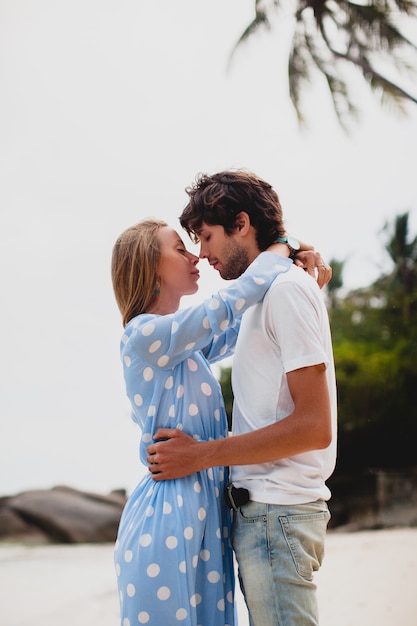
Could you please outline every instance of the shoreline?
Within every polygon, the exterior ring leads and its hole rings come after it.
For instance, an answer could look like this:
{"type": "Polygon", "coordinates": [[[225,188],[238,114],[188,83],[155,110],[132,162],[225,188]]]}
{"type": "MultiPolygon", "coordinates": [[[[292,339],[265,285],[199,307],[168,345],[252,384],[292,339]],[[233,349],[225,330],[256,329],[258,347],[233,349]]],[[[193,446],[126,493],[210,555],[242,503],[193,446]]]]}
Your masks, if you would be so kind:
{"type": "MultiPolygon", "coordinates": [[[[28,546],[20,544],[0,544],[0,623],[4,626],[74,626],[119,626],[118,603],[112,544],[93,544],[28,546]]],[[[414,626],[417,612],[417,596],[414,591],[417,578],[417,528],[396,528],[392,529],[361,531],[350,533],[329,531],[326,540],[326,553],[322,568],[315,576],[320,612],[320,626],[391,626],[395,624],[414,626]]],[[[238,626],[247,626],[246,609],[239,590],[236,595],[239,620],[238,626]]]]}

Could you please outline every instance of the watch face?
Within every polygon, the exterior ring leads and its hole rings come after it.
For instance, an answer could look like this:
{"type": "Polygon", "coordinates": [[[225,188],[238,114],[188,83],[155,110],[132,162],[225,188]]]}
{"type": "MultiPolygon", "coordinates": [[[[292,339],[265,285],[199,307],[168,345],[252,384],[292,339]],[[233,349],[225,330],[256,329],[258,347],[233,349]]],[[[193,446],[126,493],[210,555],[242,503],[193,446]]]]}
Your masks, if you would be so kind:
{"type": "Polygon", "coordinates": [[[299,242],[293,237],[289,236],[287,239],[288,245],[295,250],[299,250],[300,246],[299,242]]]}

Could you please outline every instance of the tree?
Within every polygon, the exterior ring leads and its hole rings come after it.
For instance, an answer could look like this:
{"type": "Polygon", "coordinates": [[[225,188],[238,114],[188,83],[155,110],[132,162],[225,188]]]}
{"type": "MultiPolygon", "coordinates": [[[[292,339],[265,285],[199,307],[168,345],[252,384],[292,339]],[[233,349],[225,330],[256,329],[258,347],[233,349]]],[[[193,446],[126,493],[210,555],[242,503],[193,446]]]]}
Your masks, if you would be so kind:
{"type": "Polygon", "coordinates": [[[387,289],[388,294],[391,296],[390,301],[391,306],[400,310],[403,322],[407,324],[412,310],[416,305],[417,273],[417,236],[413,239],[409,241],[409,212],[397,216],[392,224],[386,223],[383,230],[387,233],[389,238],[385,247],[394,264],[394,269],[388,276],[384,276],[379,280],[379,284],[387,289]]]}
{"type": "MultiPolygon", "coordinates": [[[[374,93],[380,97],[382,102],[391,101],[402,111],[404,101],[417,102],[416,96],[410,93],[396,81],[389,78],[389,71],[378,70],[380,60],[392,68],[394,72],[411,70],[406,56],[415,57],[417,46],[405,36],[397,25],[401,19],[411,19],[417,17],[417,4],[415,0],[373,0],[357,3],[347,0],[295,0],[293,14],[294,31],[288,62],[289,93],[300,123],[304,120],[301,104],[301,93],[310,81],[314,71],[318,70],[325,78],[334,109],[341,125],[347,130],[347,122],[358,113],[342,69],[349,67],[356,69],[374,93]]],[[[271,29],[273,20],[284,3],[280,0],[255,0],[255,16],[239,39],[234,50],[264,27],[271,29]]]]}
{"type": "Polygon", "coordinates": [[[331,280],[327,286],[327,292],[329,300],[329,305],[332,310],[336,307],[337,298],[337,294],[338,290],[342,288],[343,284],[343,272],[345,261],[340,261],[335,259],[331,259],[329,263],[332,269],[332,276],[331,280]]]}

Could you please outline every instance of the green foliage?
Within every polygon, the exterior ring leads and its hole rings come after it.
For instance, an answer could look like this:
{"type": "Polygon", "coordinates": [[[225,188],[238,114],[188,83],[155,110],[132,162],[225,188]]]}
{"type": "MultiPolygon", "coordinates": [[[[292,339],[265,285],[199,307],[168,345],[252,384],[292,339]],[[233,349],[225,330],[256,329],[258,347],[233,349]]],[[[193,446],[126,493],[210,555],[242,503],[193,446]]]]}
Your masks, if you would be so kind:
{"type": "Polygon", "coordinates": [[[390,468],[409,467],[417,464],[417,408],[417,237],[409,242],[408,231],[408,213],[397,216],[392,224],[386,224],[384,230],[388,237],[385,247],[393,262],[391,273],[382,276],[369,287],[348,293],[343,299],[335,300],[330,311],[338,390],[339,424],[339,468],[344,471],[361,470],[368,468],[390,468]]]}
{"type": "Polygon", "coordinates": [[[231,430],[232,422],[233,393],[232,389],[231,380],[231,368],[229,367],[227,368],[221,368],[220,373],[219,382],[222,390],[228,422],[229,430],[231,430]]]}

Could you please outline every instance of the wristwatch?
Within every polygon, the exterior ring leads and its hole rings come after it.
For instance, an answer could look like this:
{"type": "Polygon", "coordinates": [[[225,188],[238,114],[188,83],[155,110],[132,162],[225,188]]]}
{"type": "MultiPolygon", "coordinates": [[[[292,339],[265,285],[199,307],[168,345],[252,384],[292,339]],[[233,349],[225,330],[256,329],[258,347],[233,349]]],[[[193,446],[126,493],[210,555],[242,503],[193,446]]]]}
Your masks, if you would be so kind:
{"type": "Polygon", "coordinates": [[[298,240],[293,237],[289,236],[290,237],[282,238],[278,238],[274,241],[276,242],[285,243],[288,247],[290,251],[290,258],[293,259],[296,253],[300,248],[300,244],[298,240]]]}

